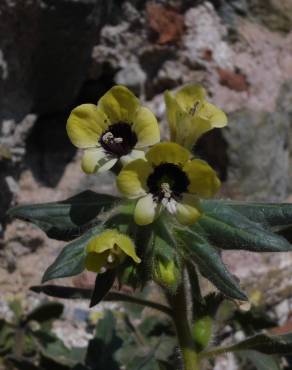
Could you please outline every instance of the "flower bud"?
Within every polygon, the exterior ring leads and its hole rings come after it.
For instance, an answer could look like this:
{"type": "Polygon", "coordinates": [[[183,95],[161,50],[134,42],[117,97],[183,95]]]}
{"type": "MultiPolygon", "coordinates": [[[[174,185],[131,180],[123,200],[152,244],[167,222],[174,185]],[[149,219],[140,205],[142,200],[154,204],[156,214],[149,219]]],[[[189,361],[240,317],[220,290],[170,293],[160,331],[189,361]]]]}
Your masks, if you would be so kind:
{"type": "Polygon", "coordinates": [[[210,341],[212,334],[213,319],[209,316],[205,316],[200,318],[193,324],[192,330],[192,334],[194,339],[200,350],[202,350],[207,347],[210,341]]]}
{"type": "Polygon", "coordinates": [[[160,285],[167,288],[171,291],[174,292],[179,284],[181,279],[180,278],[180,273],[179,268],[178,268],[173,260],[168,260],[164,259],[160,256],[159,258],[156,262],[154,269],[153,280],[160,285]]]}
{"type": "Polygon", "coordinates": [[[85,265],[88,270],[98,273],[100,272],[104,272],[108,269],[116,268],[119,264],[123,263],[126,258],[130,257],[134,262],[139,263],[141,262],[140,258],[136,255],[135,246],[131,239],[128,236],[118,232],[117,230],[106,230],[99,235],[93,238],[88,244],[86,248],[88,254],[86,255],[85,265]]]}

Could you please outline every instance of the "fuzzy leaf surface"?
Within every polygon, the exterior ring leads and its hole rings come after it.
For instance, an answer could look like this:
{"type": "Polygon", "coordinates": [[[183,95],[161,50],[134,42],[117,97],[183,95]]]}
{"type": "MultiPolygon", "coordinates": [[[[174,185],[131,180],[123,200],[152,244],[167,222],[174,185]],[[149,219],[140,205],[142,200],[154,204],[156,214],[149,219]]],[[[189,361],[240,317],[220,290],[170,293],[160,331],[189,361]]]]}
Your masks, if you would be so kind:
{"type": "Polygon", "coordinates": [[[43,283],[50,280],[60,278],[71,276],[74,276],[82,272],[85,268],[85,262],[86,252],[85,248],[91,238],[100,233],[103,229],[100,225],[87,231],[84,235],[65,246],[59,255],[53,263],[53,264],[48,267],[44,274],[42,281],[43,283]]]}
{"type": "Polygon", "coordinates": [[[198,267],[201,274],[210,281],[225,295],[231,298],[242,300],[247,300],[246,294],[241,290],[239,285],[234,277],[230,273],[225,266],[216,248],[215,248],[201,235],[187,228],[177,230],[177,235],[179,239],[184,245],[187,253],[198,267]]]}
{"type": "Polygon", "coordinates": [[[260,224],[249,219],[236,211],[231,207],[219,201],[211,201],[207,204],[206,200],[203,204],[204,215],[191,227],[192,230],[204,235],[212,244],[223,249],[230,250],[247,250],[257,252],[277,252],[292,251],[292,245],[283,237],[274,233],[260,224]]]}
{"type": "Polygon", "coordinates": [[[15,217],[33,223],[43,230],[50,238],[61,240],[71,240],[79,236],[82,232],[88,228],[88,225],[92,223],[102,211],[108,211],[115,203],[119,201],[119,198],[105,194],[99,194],[88,190],[66,200],[55,202],[39,204],[35,204],[21,205],[14,208],[10,209],[8,213],[11,217],[15,217]]]}
{"type": "Polygon", "coordinates": [[[202,203],[203,208],[206,209],[217,204],[222,204],[229,207],[248,218],[250,220],[267,226],[274,227],[292,225],[292,203],[269,203],[247,202],[242,201],[222,200],[203,200],[202,203]]]}
{"type": "Polygon", "coordinates": [[[272,336],[264,334],[259,334],[244,340],[231,346],[226,350],[229,352],[233,352],[245,350],[252,350],[260,352],[268,355],[277,354],[292,354],[292,333],[281,335],[276,336],[274,335],[272,336]]]}

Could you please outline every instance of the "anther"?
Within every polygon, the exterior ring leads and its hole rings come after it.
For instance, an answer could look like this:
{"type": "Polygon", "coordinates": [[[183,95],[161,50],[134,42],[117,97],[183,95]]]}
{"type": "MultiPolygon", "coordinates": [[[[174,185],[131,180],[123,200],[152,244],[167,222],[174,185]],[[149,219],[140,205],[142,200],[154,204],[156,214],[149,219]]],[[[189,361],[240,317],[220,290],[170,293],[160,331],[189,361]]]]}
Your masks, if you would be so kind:
{"type": "Polygon", "coordinates": [[[114,135],[110,132],[106,132],[108,133],[105,133],[102,137],[103,142],[108,143],[112,142],[114,138],[114,135]]]}
{"type": "Polygon", "coordinates": [[[111,264],[115,261],[115,257],[111,254],[109,254],[107,258],[107,262],[111,264]]]}
{"type": "Polygon", "coordinates": [[[123,142],[123,138],[119,137],[118,138],[114,138],[113,141],[116,143],[122,143],[123,142]]]}

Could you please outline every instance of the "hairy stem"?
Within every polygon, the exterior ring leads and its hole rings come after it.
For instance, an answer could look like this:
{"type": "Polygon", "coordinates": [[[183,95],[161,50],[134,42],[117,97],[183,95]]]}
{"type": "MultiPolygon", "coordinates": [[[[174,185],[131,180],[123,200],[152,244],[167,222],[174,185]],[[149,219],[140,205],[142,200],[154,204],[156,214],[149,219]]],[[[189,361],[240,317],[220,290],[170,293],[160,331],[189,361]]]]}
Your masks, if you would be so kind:
{"type": "Polygon", "coordinates": [[[190,328],[187,316],[187,301],[186,297],[185,286],[182,282],[174,296],[168,295],[168,299],[173,310],[173,318],[176,329],[178,340],[182,355],[184,366],[184,370],[199,370],[198,356],[196,352],[195,344],[191,334],[190,328]]]}
{"type": "Polygon", "coordinates": [[[127,302],[140,305],[149,307],[160,311],[168,315],[172,316],[172,311],[169,307],[162,304],[140,298],[122,293],[118,292],[110,291],[103,300],[108,301],[120,301],[127,302]]]}

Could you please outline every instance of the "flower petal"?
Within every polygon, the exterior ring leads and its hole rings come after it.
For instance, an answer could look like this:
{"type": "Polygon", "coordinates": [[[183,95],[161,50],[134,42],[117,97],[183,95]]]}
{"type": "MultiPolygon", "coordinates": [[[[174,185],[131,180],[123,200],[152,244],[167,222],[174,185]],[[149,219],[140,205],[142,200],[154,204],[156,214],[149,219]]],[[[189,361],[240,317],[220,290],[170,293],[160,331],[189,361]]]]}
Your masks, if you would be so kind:
{"type": "Polygon", "coordinates": [[[136,112],[133,118],[133,131],[136,133],[138,141],[136,145],[137,148],[153,145],[160,141],[160,132],[157,120],[153,113],[149,109],[145,107],[140,107],[136,112]]]}
{"type": "Polygon", "coordinates": [[[123,166],[124,166],[129,163],[137,159],[144,159],[145,161],[145,152],[142,150],[134,150],[136,149],[132,150],[130,154],[120,157],[120,160],[123,166]]]}
{"type": "Polygon", "coordinates": [[[68,119],[67,124],[67,132],[70,139],[72,143],[76,146],[80,148],[84,148],[95,147],[98,143],[101,133],[107,128],[108,124],[108,119],[104,113],[93,104],[84,104],[75,108],[71,113],[68,119]]]}
{"type": "Polygon", "coordinates": [[[120,85],[116,85],[109,90],[106,94],[102,96],[98,103],[98,107],[108,116],[112,124],[114,123],[121,122],[131,123],[134,115],[140,104],[138,99],[130,90],[125,87],[120,85]]]}
{"type": "Polygon", "coordinates": [[[152,194],[149,194],[144,197],[140,198],[137,203],[136,206],[134,213],[134,219],[136,223],[137,224],[143,226],[143,225],[147,225],[153,222],[156,214],[156,208],[157,206],[153,199],[153,198],[152,194]]]}
{"type": "Polygon", "coordinates": [[[94,148],[86,149],[83,156],[82,161],[81,167],[85,173],[90,174],[98,172],[104,172],[108,170],[113,167],[117,160],[116,158],[110,157],[105,154],[103,149],[99,147],[100,148],[94,148]]]}
{"type": "Polygon", "coordinates": [[[113,230],[109,229],[104,231],[90,240],[91,241],[87,244],[86,251],[89,253],[95,253],[99,254],[104,252],[113,248],[116,241],[116,236],[118,232],[117,230],[113,230]]]}
{"type": "Polygon", "coordinates": [[[135,250],[135,246],[131,239],[127,236],[123,234],[119,233],[119,235],[117,235],[117,239],[116,243],[123,252],[134,260],[134,262],[139,263],[141,262],[141,260],[137,255],[135,250]]]}
{"type": "Polygon", "coordinates": [[[187,175],[190,182],[188,189],[189,192],[197,195],[200,197],[204,197],[208,198],[214,196],[220,187],[220,181],[215,172],[207,163],[201,160],[196,159],[188,161],[183,168],[183,170],[187,175]]]}
{"type": "Polygon", "coordinates": [[[176,138],[177,136],[177,126],[181,120],[182,116],[186,114],[183,110],[178,104],[174,97],[173,96],[169,91],[165,91],[164,96],[165,103],[166,107],[166,111],[167,119],[170,131],[170,137],[171,141],[173,141],[177,142],[176,138]]]}
{"type": "Polygon", "coordinates": [[[216,128],[221,128],[227,125],[228,121],[226,114],[221,110],[214,105],[206,101],[202,104],[201,110],[200,108],[199,116],[205,119],[210,121],[211,127],[211,128],[218,127],[216,128]]]}
{"type": "Polygon", "coordinates": [[[106,251],[102,253],[98,253],[92,252],[88,253],[85,260],[85,266],[88,271],[99,273],[102,267],[103,267],[106,265],[107,259],[109,253],[110,252],[106,251]]]}
{"type": "Polygon", "coordinates": [[[196,84],[191,84],[185,86],[179,90],[178,91],[175,95],[175,97],[178,103],[182,109],[189,113],[191,109],[195,109],[196,105],[198,104],[200,105],[204,100],[206,96],[206,92],[204,88],[200,85],[196,84]]]}
{"type": "Polygon", "coordinates": [[[163,142],[155,145],[147,152],[145,156],[150,163],[156,166],[162,163],[171,163],[179,165],[183,165],[187,162],[191,155],[191,154],[188,150],[177,144],[172,142],[163,142]]]}
{"type": "Polygon", "coordinates": [[[181,202],[177,204],[176,209],[176,217],[179,222],[184,225],[189,225],[194,223],[198,220],[201,215],[201,213],[198,198],[190,194],[184,194],[181,202]]]}
{"type": "Polygon", "coordinates": [[[148,162],[142,159],[138,159],[131,162],[124,167],[119,174],[116,179],[118,188],[122,194],[129,198],[137,198],[145,195],[148,189],[147,185],[147,181],[148,177],[153,170],[151,166],[148,163],[148,162]]]}
{"type": "Polygon", "coordinates": [[[210,121],[198,116],[192,117],[189,115],[184,115],[177,125],[177,137],[176,142],[187,148],[191,150],[197,141],[200,136],[204,133],[212,129],[210,121]]]}

